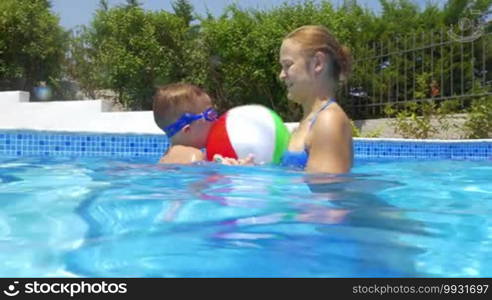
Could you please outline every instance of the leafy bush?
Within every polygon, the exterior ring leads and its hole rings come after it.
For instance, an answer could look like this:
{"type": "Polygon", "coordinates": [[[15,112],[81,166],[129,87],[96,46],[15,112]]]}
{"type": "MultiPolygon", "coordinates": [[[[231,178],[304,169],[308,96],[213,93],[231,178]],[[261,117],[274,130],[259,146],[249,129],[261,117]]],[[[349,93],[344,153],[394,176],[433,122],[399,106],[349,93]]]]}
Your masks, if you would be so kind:
{"type": "Polygon", "coordinates": [[[219,106],[224,110],[239,105],[251,103],[263,104],[276,110],[285,121],[297,121],[302,117],[300,108],[287,100],[284,85],[277,79],[280,69],[278,52],[283,38],[287,33],[300,26],[308,24],[322,24],[328,27],[339,37],[348,36],[346,29],[342,29],[342,14],[337,14],[329,2],[322,2],[318,5],[311,1],[291,5],[284,5],[269,11],[240,10],[235,4],[227,8],[222,17],[217,19],[211,18],[203,19],[201,23],[202,30],[200,37],[203,41],[209,60],[209,71],[206,75],[203,84],[207,90],[212,92],[219,106]]]}
{"type": "Polygon", "coordinates": [[[397,110],[390,106],[385,107],[385,111],[388,116],[394,116],[395,118],[392,122],[392,124],[395,128],[395,132],[401,135],[405,138],[413,138],[424,139],[429,137],[429,136],[438,131],[430,124],[434,109],[434,104],[426,101],[420,104],[416,102],[410,102],[403,105],[403,109],[397,110]]]}
{"type": "Polygon", "coordinates": [[[366,134],[362,134],[360,129],[357,127],[353,121],[351,121],[352,131],[352,135],[353,137],[370,138],[376,138],[381,136],[383,130],[382,128],[378,128],[374,130],[369,132],[366,134]]]}
{"type": "MultiPolygon", "coordinates": [[[[420,47],[420,41],[413,45],[411,33],[415,33],[417,37],[443,27],[456,25],[468,13],[464,7],[485,11],[491,4],[492,0],[469,1],[453,0],[442,6],[430,3],[423,10],[411,0],[380,0],[382,11],[377,15],[353,1],[345,1],[337,9],[328,1],[299,0],[295,3],[288,3],[266,10],[242,9],[236,5],[227,7],[221,16],[197,16],[188,0],[175,0],[172,4],[174,12],[144,10],[137,0],[127,0],[126,4],[110,7],[107,0],[102,0],[89,26],[73,30],[70,40],[68,54],[63,61],[66,45],[66,36],[59,26],[57,17],[52,14],[48,0],[1,0],[0,8],[0,88],[12,88],[14,82],[22,82],[22,88],[28,89],[38,81],[49,81],[62,89],[62,85],[55,82],[63,77],[69,77],[78,83],[86,93],[95,97],[95,90],[109,90],[116,93],[118,100],[130,109],[151,109],[151,93],[156,85],[184,81],[199,85],[212,94],[221,110],[248,103],[259,103],[272,108],[286,121],[298,121],[301,117],[301,107],[287,100],[284,86],[278,79],[279,70],[278,53],[283,37],[297,27],[309,24],[325,25],[337,39],[351,49],[355,60],[355,68],[349,83],[351,87],[361,87],[366,96],[359,100],[378,105],[384,99],[417,99],[422,101],[440,95],[454,95],[447,84],[437,88],[438,94],[431,92],[430,84],[436,77],[456,87],[462,78],[454,75],[465,60],[463,80],[468,82],[473,73],[470,51],[466,51],[463,59],[455,44],[437,49],[439,53],[423,50],[414,55],[410,52],[391,56],[383,53],[399,53],[408,47],[420,47]],[[406,88],[408,82],[415,82],[416,89],[406,88]],[[435,74],[425,73],[432,68],[430,64],[434,64],[435,74]],[[366,60],[375,56],[379,58],[366,60]]],[[[434,132],[427,115],[433,107],[414,107],[410,104],[399,116],[402,130],[409,136],[428,136],[434,132]],[[408,117],[415,124],[407,123],[408,117]]],[[[339,89],[337,96],[338,101],[352,117],[380,116],[382,112],[349,110],[348,90],[339,89]]],[[[481,49],[490,48],[490,38],[484,47],[475,47],[474,51],[481,57],[481,49]]],[[[490,64],[492,56],[486,52],[485,63],[490,64]]],[[[467,85],[462,93],[469,93],[471,87],[467,85]]]]}
{"type": "Polygon", "coordinates": [[[173,14],[164,11],[154,12],[145,11],[137,5],[129,5],[106,9],[98,10],[90,27],[83,29],[78,39],[74,39],[74,58],[76,59],[74,71],[74,77],[79,77],[77,71],[92,74],[89,81],[82,81],[87,89],[95,80],[96,84],[90,88],[110,89],[116,92],[120,101],[127,107],[134,109],[151,109],[151,101],[154,85],[173,82],[181,79],[186,69],[186,58],[182,49],[189,49],[186,40],[188,29],[184,21],[173,14]]]}
{"type": "Polygon", "coordinates": [[[484,138],[492,138],[492,95],[487,97],[483,97],[473,100],[471,105],[468,111],[467,119],[464,124],[464,130],[465,138],[475,139],[484,138]]]}
{"type": "Polygon", "coordinates": [[[59,18],[52,13],[49,1],[43,0],[1,0],[0,5],[0,90],[18,89],[32,91],[33,87],[41,81],[50,82],[60,77],[66,48],[67,34],[59,24],[59,18]]]}
{"type": "Polygon", "coordinates": [[[453,128],[457,129],[456,124],[452,124],[449,119],[449,116],[459,111],[460,107],[460,102],[456,100],[448,100],[440,103],[439,105],[432,101],[410,102],[403,104],[399,106],[395,105],[389,105],[385,107],[385,112],[387,116],[394,119],[390,122],[395,129],[395,133],[399,134],[405,138],[410,138],[425,139],[439,132],[446,132],[453,128]],[[435,121],[436,125],[431,121],[435,121]]]}

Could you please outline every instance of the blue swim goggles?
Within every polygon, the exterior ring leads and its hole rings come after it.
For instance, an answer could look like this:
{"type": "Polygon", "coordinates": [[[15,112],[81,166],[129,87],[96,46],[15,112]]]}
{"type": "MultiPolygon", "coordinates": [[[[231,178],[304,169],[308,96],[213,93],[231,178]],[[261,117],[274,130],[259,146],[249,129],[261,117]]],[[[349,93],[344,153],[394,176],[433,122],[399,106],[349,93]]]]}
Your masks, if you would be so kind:
{"type": "Polygon", "coordinates": [[[170,138],[176,134],[182,129],[186,126],[198,120],[203,119],[210,122],[214,121],[218,119],[218,114],[216,110],[212,108],[209,108],[200,114],[185,113],[175,122],[164,128],[163,130],[169,138],[170,138]]]}

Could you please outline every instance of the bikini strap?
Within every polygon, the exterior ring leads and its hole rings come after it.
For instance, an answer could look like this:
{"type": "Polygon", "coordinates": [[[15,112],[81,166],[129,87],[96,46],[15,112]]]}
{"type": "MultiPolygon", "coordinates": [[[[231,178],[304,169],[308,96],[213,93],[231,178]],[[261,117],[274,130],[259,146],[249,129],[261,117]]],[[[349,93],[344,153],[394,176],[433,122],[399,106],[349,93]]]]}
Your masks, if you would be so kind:
{"type": "Polygon", "coordinates": [[[310,128],[311,128],[316,120],[320,112],[326,109],[330,104],[335,102],[335,100],[334,98],[330,98],[321,108],[316,114],[312,120],[311,119],[310,128]]]}

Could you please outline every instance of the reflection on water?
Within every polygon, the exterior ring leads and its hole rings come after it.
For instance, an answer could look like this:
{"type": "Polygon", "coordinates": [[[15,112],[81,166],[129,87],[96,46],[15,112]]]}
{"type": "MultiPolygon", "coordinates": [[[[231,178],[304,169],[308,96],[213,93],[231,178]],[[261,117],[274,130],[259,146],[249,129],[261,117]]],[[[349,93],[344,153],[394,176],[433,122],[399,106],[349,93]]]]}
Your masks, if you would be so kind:
{"type": "MultiPolygon", "coordinates": [[[[7,167],[0,162],[0,196],[15,195],[15,202],[5,201],[0,205],[10,204],[0,215],[0,239],[18,241],[10,244],[11,253],[21,242],[34,241],[34,231],[23,232],[12,230],[12,217],[24,211],[34,218],[21,219],[28,226],[36,226],[35,216],[40,215],[48,225],[42,234],[53,242],[43,244],[43,239],[35,239],[46,251],[45,258],[27,256],[33,265],[50,265],[50,270],[83,276],[179,276],[259,276],[304,277],[349,276],[490,276],[491,208],[491,190],[482,172],[492,172],[486,165],[469,162],[426,162],[425,169],[417,162],[359,162],[353,173],[345,176],[309,175],[298,171],[269,167],[231,167],[206,164],[199,166],[160,166],[144,161],[107,161],[94,159],[72,161],[30,162],[22,166],[10,161],[7,167]],[[67,197],[57,193],[61,188],[73,196],[67,197]],[[61,240],[65,246],[56,245],[61,240]]],[[[15,262],[36,251],[34,246],[15,262]]],[[[36,276],[48,276],[38,271],[36,276]]]]}

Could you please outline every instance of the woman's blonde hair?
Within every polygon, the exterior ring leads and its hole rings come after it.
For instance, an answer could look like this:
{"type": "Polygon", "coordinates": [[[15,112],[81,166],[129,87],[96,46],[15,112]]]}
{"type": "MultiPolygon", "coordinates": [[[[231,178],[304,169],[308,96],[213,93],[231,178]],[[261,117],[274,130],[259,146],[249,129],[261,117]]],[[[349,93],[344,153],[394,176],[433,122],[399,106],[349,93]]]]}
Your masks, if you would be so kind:
{"type": "Polygon", "coordinates": [[[285,40],[291,39],[299,43],[308,56],[313,56],[318,52],[322,52],[327,54],[332,58],[333,64],[333,73],[332,75],[337,83],[346,82],[350,74],[352,59],[349,48],[346,47],[340,44],[336,38],[332,35],[326,27],[318,25],[307,25],[296,29],[287,35],[284,39],[285,40]]]}

